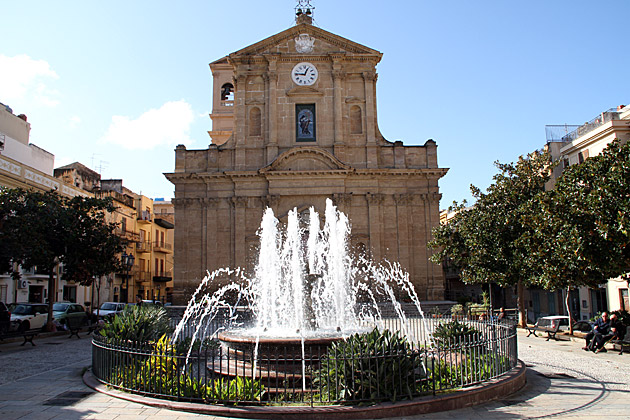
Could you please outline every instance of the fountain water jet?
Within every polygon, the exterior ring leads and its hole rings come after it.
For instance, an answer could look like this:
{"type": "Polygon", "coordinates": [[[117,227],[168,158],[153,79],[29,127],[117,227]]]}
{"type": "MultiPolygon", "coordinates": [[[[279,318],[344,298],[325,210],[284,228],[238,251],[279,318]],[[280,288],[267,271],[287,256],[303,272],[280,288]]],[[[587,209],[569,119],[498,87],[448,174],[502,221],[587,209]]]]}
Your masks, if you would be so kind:
{"type": "Polygon", "coordinates": [[[305,353],[322,354],[333,341],[341,340],[354,333],[371,329],[381,320],[381,303],[386,302],[392,305],[401,325],[401,330],[413,343],[428,337],[413,337],[413,331],[407,327],[407,317],[396,297],[396,290],[404,292],[422,317],[420,303],[405,271],[396,263],[376,264],[364,255],[352,256],[349,251],[350,224],[347,217],[327,199],[324,226],[321,230],[319,216],[313,207],[309,209],[308,218],[301,219],[296,208],[289,212],[286,229],[282,232],[271,208],[265,210],[258,233],[260,240],[258,261],[252,278],[245,276],[241,270],[221,269],[209,274],[202,282],[192,297],[174,336],[176,341],[186,324],[194,324],[193,343],[219,313],[219,307],[226,308],[228,317],[238,327],[219,332],[218,337],[227,351],[243,354],[253,354],[253,372],[259,359],[277,356],[279,349],[286,349],[294,356],[301,354],[301,371],[305,371],[305,353]],[[206,290],[220,275],[227,275],[239,280],[221,288],[207,295],[206,290]],[[248,306],[253,316],[253,322],[247,323],[239,319],[238,305],[248,306]],[[227,302],[226,294],[236,294],[235,302],[227,302]]]}

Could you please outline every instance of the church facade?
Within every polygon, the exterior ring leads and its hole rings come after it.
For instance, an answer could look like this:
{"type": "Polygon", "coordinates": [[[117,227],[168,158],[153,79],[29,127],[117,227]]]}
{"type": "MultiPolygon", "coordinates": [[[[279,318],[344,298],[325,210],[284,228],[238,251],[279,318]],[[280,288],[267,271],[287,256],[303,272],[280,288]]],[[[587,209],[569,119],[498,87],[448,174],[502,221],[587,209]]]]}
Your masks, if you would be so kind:
{"type": "Polygon", "coordinates": [[[438,167],[436,142],[429,140],[422,146],[405,146],[401,141],[389,142],[380,133],[377,122],[376,86],[377,78],[376,67],[382,57],[381,53],[312,25],[311,16],[301,15],[295,26],[233,53],[210,64],[213,77],[212,143],[206,150],[188,150],[182,144],[175,149],[175,171],[164,175],[175,185],[174,303],[185,304],[206,273],[221,267],[240,267],[251,269],[255,263],[255,249],[258,244],[257,230],[266,207],[271,207],[278,218],[285,221],[287,213],[295,207],[301,212],[312,206],[323,216],[326,198],[330,198],[349,218],[352,226],[351,245],[370,253],[374,260],[397,261],[407,270],[421,300],[442,300],[444,292],[444,280],[441,267],[429,262],[431,229],[439,224],[439,180],[448,170],[438,167]]]}

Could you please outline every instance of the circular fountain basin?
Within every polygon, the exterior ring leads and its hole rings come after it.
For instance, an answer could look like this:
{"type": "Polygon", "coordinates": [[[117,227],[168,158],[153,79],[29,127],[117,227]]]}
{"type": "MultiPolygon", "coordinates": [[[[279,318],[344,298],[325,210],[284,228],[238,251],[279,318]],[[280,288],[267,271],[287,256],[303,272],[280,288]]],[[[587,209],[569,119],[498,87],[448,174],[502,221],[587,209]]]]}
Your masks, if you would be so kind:
{"type": "Polygon", "coordinates": [[[292,360],[304,358],[308,360],[313,359],[318,360],[334,342],[343,340],[357,331],[348,332],[324,331],[308,332],[305,337],[278,332],[258,332],[252,329],[239,329],[219,332],[218,338],[226,350],[247,357],[256,357],[260,360],[276,360],[280,362],[279,358],[292,360]]]}

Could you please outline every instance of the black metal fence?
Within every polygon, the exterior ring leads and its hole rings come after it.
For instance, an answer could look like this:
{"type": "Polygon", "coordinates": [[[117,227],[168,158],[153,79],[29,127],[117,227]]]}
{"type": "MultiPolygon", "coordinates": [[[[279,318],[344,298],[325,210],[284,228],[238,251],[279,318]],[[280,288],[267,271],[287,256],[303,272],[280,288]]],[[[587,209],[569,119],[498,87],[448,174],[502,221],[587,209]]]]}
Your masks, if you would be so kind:
{"type": "Polygon", "coordinates": [[[516,327],[513,323],[500,323],[448,318],[407,319],[412,328],[404,330],[397,319],[385,319],[378,326],[380,331],[355,336],[336,342],[327,348],[306,346],[303,353],[282,345],[264,349],[264,344],[248,349],[228,349],[216,340],[215,333],[222,328],[218,323],[190,349],[190,340],[182,339],[175,343],[167,336],[154,343],[141,343],[96,337],[93,341],[92,372],[101,382],[122,390],[161,398],[204,403],[276,405],[290,404],[321,405],[399,400],[466,387],[503,375],[517,365],[516,327]]]}

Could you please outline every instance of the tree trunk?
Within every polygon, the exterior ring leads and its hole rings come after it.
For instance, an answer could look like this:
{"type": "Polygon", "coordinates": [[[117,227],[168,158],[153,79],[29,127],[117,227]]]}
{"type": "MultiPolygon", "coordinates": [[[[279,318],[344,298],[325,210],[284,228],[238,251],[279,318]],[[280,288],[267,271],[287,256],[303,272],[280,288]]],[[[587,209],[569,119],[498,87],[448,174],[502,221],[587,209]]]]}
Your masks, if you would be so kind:
{"type": "Polygon", "coordinates": [[[56,292],[56,286],[54,268],[49,270],[48,287],[48,314],[47,323],[45,329],[50,332],[56,330],[53,321],[53,306],[55,302],[56,292]]]}
{"type": "Polygon", "coordinates": [[[565,304],[567,311],[567,312],[569,319],[569,331],[570,335],[573,335],[573,321],[572,314],[570,308],[569,301],[570,303],[570,293],[571,289],[569,285],[567,288],[567,292],[565,300],[565,304]]]}
{"type": "Polygon", "coordinates": [[[527,318],[525,306],[524,291],[524,286],[522,280],[519,280],[517,284],[517,297],[518,301],[519,319],[519,326],[523,328],[527,326],[527,318]]]}

